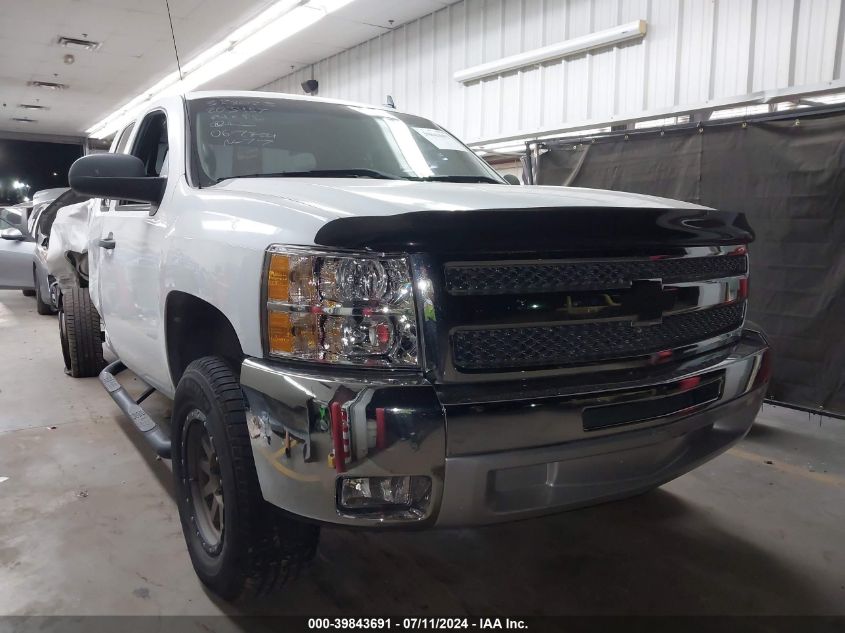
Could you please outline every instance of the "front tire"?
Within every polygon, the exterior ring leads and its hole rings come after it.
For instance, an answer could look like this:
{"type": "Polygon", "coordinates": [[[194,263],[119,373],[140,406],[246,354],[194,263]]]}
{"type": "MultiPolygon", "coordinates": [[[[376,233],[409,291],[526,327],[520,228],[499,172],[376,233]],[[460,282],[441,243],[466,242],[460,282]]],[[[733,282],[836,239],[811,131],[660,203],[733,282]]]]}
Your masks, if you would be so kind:
{"type": "Polygon", "coordinates": [[[36,292],[34,289],[23,289],[22,292],[23,296],[30,297],[34,297],[36,292]]]}
{"type": "Polygon", "coordinates": [[[296,521],[264,501],[261,493],[246,424],[244,400],[237,378],[226,363],[218,357],[205,357],[190,363],[178,384],[173,405],[173,470],[181,523],[194,569],[201,581],[217,594],[227,600],[268,593],[299,571],[300,567],[315,555],[319,532],[316,526],[296,521]]]}
{"type": "Polygon", "coordinates": [[[103,355],[102,339],[99,315],[92,303],[87,288],[74,287],[62,295],[59,319],[59,327],[65,366],[72,377],[90,377],[97,376],[105,365],[103,355]]]}

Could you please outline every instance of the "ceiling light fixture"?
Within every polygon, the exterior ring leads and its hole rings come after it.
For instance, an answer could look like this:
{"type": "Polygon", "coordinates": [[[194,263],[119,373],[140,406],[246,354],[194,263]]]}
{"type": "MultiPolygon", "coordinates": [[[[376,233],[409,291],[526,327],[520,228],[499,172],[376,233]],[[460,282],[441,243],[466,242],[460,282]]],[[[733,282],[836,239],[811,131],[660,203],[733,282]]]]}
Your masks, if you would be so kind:
{"type": "Polygon", "coordinates": [[[473,148],[476,153],[481,152],[487,154],[524,154],[526,150],[525,143],[504,142],[502,143],[494,143],[482,145],[473,148]]]}
{"type": "Polygon", "coordinates": [[[12,117],[11,120],[15,122],[26,123],[34,123],[38,121],[28,117],[12,117]]]}
{"type": "Polygon", "coordinates": [[[60,36],[57,41],[60,46],[78,50],[95,51],[99,49],[102,43],[84,39],[74,38],[64,36],[60,36]]]}
{"type": "Polygon", "coordinates": [[[30,81],[26,84],[31,87],[37,87],[52,90],[63,90],[68,87],[66,84],[54,82],[40,81],[36,80],[34,81],[30,81]]]}
{"type": "Polygon", "coordinates": [[[233,69],[269,48],[310,26],[351,2],[352,0],[279,0],[268,9],[198,55],[182,65],[182,79],[177,72],[173,72],[88,129],[86,133],[92,138],[103,139],[115,133],[135,118],[149,101],[159,98],[188,92],[233,69]]]}
{"type": "Polygon", "coordinates": [[[32,104],[20,103],[17,107],[22,109],[31,110],[48,110],[49,108],[45,106],[38,104],[32,104]]]}
{"type": "Polygon", "coordinates": [[[505,73],[586,52],[635,39],[645,37],[647,30],[647,20],[636,20],[635,21],[552,44],[541,48],[534,49],[458,71],[453,74],[453,79],[458,82],[465,83],[488,77],[501,75],[505,73]]]}

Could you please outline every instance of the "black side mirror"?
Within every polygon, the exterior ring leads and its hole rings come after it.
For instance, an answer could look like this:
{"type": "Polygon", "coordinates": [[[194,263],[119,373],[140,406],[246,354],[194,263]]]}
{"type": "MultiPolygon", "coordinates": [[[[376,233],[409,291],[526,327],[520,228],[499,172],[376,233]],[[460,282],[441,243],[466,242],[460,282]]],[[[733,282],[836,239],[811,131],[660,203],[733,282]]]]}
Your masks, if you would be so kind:
{"type": "Polygon", "coordinates": [[[512,174],[504,174],[503,178],[508,184],[513,185],[520,185],[522,184],[518,177],[512,174]]]}
{"type": "Polygon", "coordinates": [[[76,193],[92,197],[147,202],[157,204],[161,202],[166,184],[166,177],[146,176],[144,164],[139,158],[126,154],[108,154],[87,155],[78,159],[71,166],[68,176],[70,186],[76,193]]]}

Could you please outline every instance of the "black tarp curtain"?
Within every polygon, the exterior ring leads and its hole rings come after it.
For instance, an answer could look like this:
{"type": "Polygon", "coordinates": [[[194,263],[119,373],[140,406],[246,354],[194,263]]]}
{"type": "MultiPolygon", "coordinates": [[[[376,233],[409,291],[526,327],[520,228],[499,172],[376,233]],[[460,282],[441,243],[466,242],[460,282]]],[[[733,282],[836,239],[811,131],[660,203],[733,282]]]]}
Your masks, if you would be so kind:
{"type": "Polygon", "coordinates": [[[587,141],[560,141],[545,144],[534,158],[535,184],[600,188],[656,195],[692,202],[724,210],[745,212],[757,235],[750,249],[751,267],[749,318],[763,327],[774,349],[774,373],[768,396],[774,400],[805,408],[845,415],[845,199],[845,115],[844,111],[807,113],[800,110],[791,115],[626,134],[622,133],[587,141]]]}

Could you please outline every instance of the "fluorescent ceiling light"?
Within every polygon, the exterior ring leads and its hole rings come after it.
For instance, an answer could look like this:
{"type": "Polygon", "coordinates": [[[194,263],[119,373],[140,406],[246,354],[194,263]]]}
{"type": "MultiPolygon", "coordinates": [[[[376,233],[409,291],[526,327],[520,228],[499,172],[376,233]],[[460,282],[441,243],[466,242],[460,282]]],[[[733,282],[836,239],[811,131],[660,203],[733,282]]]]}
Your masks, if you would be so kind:
{"type": "Polygon", "coordinates": [[[465,83],[486,77],[501,74],[528,66],[534,65],[572,55],[583,53],[594,49],[645,36],[648,23],[644,20],[638,20],[611,28],[528,51],[494,61],[471,67],[454,73],[453,77],[455,81],[465,83]]]}
{"type": "Polygon", "coordinates": [[[769,112],[769,108],[768,104],[758,104],[760,105],[741,106],[733,108],[730,108],[713,111],[708,119],[713,120],[742,117],[757,115],[769,112]]]}
{"type": "Polygon", "coordinates": [[[329,14],[348,4],[353,0],[280,0],[262,13],[182,65],[182,78],[178,72],[173,72],[88,129],[85,133],[94,138],[103,139],[115,133],[137,117],[148,102],[163,97],[186,93],[235,68],[276,44],[314,24],[329,14]]]}
{"type": "Polygon", "coordinates": [[[477,146],[474,149],[481,152],[494,154],[499,153],[524,153],[526,148],[525,143],[503,142],[499,143],[494,143],[477,146]]]}

